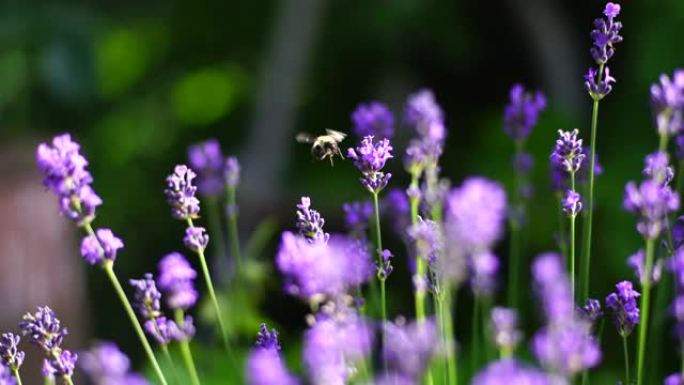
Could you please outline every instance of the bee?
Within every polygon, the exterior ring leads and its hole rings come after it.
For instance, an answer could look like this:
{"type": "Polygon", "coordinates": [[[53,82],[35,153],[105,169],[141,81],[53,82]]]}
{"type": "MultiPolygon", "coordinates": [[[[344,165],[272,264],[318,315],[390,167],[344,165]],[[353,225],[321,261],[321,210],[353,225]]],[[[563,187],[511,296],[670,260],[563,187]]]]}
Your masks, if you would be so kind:
{"type": "Polygon", "coordinates": [[[312,156],[316,159],[319,160],[329,159],[332,166],[334,166],[333,159],[335,155],[339,155],[343,160],[344,158],[339,146],[339,143],[343,141],[347,135],[344,133],[330,129],[326,129],[326,135],[313,136],[307,133],[300,133],[296,136],[296,140],[301,143],[307,143],[312,144],[311,151],[312,156]]]}

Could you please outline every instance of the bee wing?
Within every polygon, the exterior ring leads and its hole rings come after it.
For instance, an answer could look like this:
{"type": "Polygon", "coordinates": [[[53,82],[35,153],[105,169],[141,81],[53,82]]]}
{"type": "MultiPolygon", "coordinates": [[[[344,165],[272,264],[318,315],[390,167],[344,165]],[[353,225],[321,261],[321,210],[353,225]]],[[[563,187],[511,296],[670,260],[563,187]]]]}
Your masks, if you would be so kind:
{"type": "Polygon", "coordinates": [[[330,129],[326,129],[326,132],[328,136],[332,137],[335,141],[340,142],[346,138],[347,134],[334,130],[330,129]]]}
{"type": "Polygon", "coordinates": [[[313,136],[307,133],[298,133],[296,137],[296,141],[300,143],[311,143],[315,142],[316,138],[313,136]]]}

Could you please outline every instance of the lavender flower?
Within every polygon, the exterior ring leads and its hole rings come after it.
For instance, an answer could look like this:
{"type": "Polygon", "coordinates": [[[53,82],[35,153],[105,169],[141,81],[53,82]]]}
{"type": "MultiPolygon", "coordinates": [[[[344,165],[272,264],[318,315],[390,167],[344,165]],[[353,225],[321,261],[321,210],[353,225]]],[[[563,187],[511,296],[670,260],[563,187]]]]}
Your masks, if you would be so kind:
{"type": "Polygon", "coordinates": [[[556,384],[550,379],[549,375],[537,369],[527,367],[512,359],[506,359],[491,363],[474,377],[471,385],[498,385],[506,383],[511,384],[540,385],[547,385],[556,384]]]}
{"type": "Polygon", "coordinates": [[[191,168],[197,171],[197,186],[198,190],[202,195],[209,196],[215,196],[221,193],[224,187],[223,175],[223,157],[218,139],[210,139],[206,141],[192,145],[188,149],[188,160],[191,168]]]}
{"type": "Polygon", "coordinates": [[[152,336],[159,345],[166,345],[173,341],[181,341],[192,337],[195,331],[192,319],[190,318],[186,318],[182,329],[173,321],[163,316],[159,316],[154,318],[149,319],[144,323],[144,327],[148,334],[152,336]]]}
{"type": "Polygon", "coordinates": [[[228,188],[235,188],[239,185],[240,177],[240,166],[237,157],[230,156],[225,160],[224,175],[225,183],[228,188]]]}
{"type": "Polygon", "coordinates": [[[80,145],[72,140],[68,133],[54,137],[51,144],[43,143],[38,146],[36,155],[38,167],[44,178],[43,183],[45,187],[53,192],[59,198],[61,214],[81,225],[92,222],[95,216],[95,209],[103,202],[90,186],[93,180],[92,176],[86,169],[88,162],[80,153],[80,145]]]}
{"type": "Polygon", "coordinates": [[[257,334],[257,340],[255,344],[258,347],[265,349],[271,349],[277,351],[281,350],[280,344],[278,338],[278,332],[273,328],[270,332],[264,322],[260,326],[260,330],[257,334]]]}
{"type": "Polygon", "coordinates": [[[498,257],[489,251],[476,253],[470,256],[469,261],[471,276],[470,284],[476,296],[491,296],[496,289],[497,284],[496,279],[496,275],[500,265],[498,257]]]}
{"type": "Polygon", "coordinates": [[[167,197],[167,201],[171,205],[173,217],[180,220],[197,219],[200,209],[200,202],[195,196],[197,189],[193,182],[196,176],[195,172],[185,165],[178,165],[174,167],[174,172],[166,178],[167,187],[164,191],[167,197]]]}
{"type": "Polygon", "coordinates": [[[679,196],[667,186],[663,186],[652,180],[645,180],[638,187],[634,182],[630,182],[626,185],[623,206],[629,212],[636,213],[639,217],[637,227],[637,231],[646,238],[655,240],[666,226],[667,217],[670,212],[676,211],[679,207],[679,196]]]}
{"type": "Polygon", "coordinates": [[[514,350],[522,338],[522,334],[518,329],[518,313],[513,309],[501,307],[494,307],[491,312],[491,326],[493,333],[494,342],[499,349],[510,352],[514,350]]]}
{"type": "Polygon", "coordinates": [[[619,34],[622,27],[621,22],[614,20],[620,12],[621,8],[619,4],[608,2],[604,11],[605,18],[598,18],[594,20],[594,28],[591,33],[591,37],[594,45],[590,50],[593,58],[598,65],[603,65],[614,55],[614,46],[624,40],[619,34]]]}
{"type": "MultiPolygon", "coordinates": [[[[644,280],[644,271],[645,257],[644,250],[640,249],[635,253],[628,258],[628,266],[634,270],[636,278],[643,284],[644,280]]],[[[655,283],[659,282],[662,274],[663,260],[658,260],[652,267],[650,282],[655,283]]]]}
{"type": "Polygon", "coordinates": [[[363,234],[368,227],[370,220],[373,215],[373,204],[368,201],[357,201],[349,203],[344,203],[343,208],[346,227],[351,233],[358,234],[363,234]]]}
{"type": "Polygon", "coordinates": [[[679,133],[684,127],[684,70],[676,70],[673,75],[672,80],[665,74],[661,75],[658,83],[652,85],[650,90],[652,110],[659,135],[673,135],[679,133]]]}
{"type": "Polygon", "coordinates": [[[139,375],[130,373],[130,360],[114,343],[108,342],[102,342],[82,354],[78,365],[93,383],[103,385],[147,385],[150,383],[139,375]]]}
{"type": "Polygon", "coordinates": [[[174,252],[163,257],[158,265],[159,271],[158,281],[159,287],[166,293],[166,302],[169,308],[186,310],[194,306],[198,299],[198,293],[195,288],[194,283],[197,273],[186,259],[180,253],[174,252]]]}
{"type": "Polygon", "coordinates": [[[408,198],[405,191],[397,188],[392,188],[387,193],[385,197],[381,202],[381,213],[385,214],[393,225],[393,229],[400,238],[405,239],[406,235],[406,230],[410,224],[410,207],[408,198]]]}
{"type": "Polygon", "coordinates": [[[84,237],[81,243],[81,253],[88,264],[95,265],[99,265],[107,261],[112,264],[115,261],[118,251],[124,247],[123,241],[119,238],[115,236],[111,229],[103,228],[97,230],[94,235],[88,235],[84,237]]]}
{"type": "Polygon", "coordinates": [[[151,319],[161,316],[160,305],[161,294],[158,290],[152,274],[146,273],[142,279],[133,279],[129,280],[130,285],[134,287],[135,291],[134,298],[134,306],[144,319],[151,319]]]}
{"type": "Polygon", "coordinates": [[[412,139],[406,150],[404,160],[404,166],[408,173],[417,178],[422,174],[424,170],[437,167],[438,160],[443,152],[443,143],[440,141],[435,141],[429,138],[412,139]]]}
{"type": "Polygon", "coordinates": [[[367,322],[350,313],[343,319],[326,318],[319,320],[309,329],[305,333],[304,338],[303,357],[313,384],[345,384],[350,375],[354,370],[355,364],[364,359],[369,354],[373,345],[373,335],[371,326],[367,322]]]}
{"type": "Polygon", "coordinates": [[[281,359],[277,351],[270,349],[253,348],[250,352],[247,359],[246,370],[247,383],[250,385],[296,385],[300,383],[287,369],[281,359]]]}
{"type": "Polygon", "coordinates": [[[601,358],[600,348],[591,334],[591,324],[583,319],[576,317],[569,280],[566,276],[560,256],[554,253],[544,253],[535,259],[532,270],[537,294],[542,303],[543,312],[547,321],[545,326],[535,334],[532,344],[532,350],[543,367],[568,379],[586,369],[596,366],[601,358]]]}
{"type": "Polygon", "coordinates": [[[0,365],[0,385],[17,385],[16,380],[14,376],[11,372],[9,368],[0,365]]]}
{"type": "Polygon", "coordinates": [[[68,335],[68,330],[61,327],[61,323],[54,313],[48,306],[43,307],[38,307],[36,313],[27,313],[22,317],[22,321],[19,325],[22,335],[29,336],[29,341],[34,344],[40,347],[48,358],[44,362],[44,367],[50,375],[54,377],[67,378],[71,377],[78,358],[77,354],[62,349],[61,345],[65,336],[68,335]]]}
{"type": "Polygon", "coordinates": [[[603,317],[603,313],[601,307],[601,303],[596,299],[588,298],[584,306],[578,309],[581,316],[593,324],[603,317]]]}
{"type": "Polygon", "coordinates": [[[656,151],[655,153],[647,155],[645,159],[645,165],[642,174],[645,176],[664,186],[670,184],[674,177],[674,173],[669,164],[669,154],[661,151],[656,151]]]}
{"type": "Polygon", "coordinates": [[[370,192],[377,195],[387,184],[392,174],[381,171],[384,167],[387,160],[393,157],[391,153],[393,149],[388,139],[383,139],[376,143],[374,143],[372,134],[363,138],[359,146],[348,149],[347,156],[352,159],[355,166],[362,174],[360,180],[362,185],[370,192]]]}
{"type": "Polygon", "coordinates": [[[436,258],[440,255],[443,248],[443,237],[440,225],[431,220],[424,220],[420,217],[418,222],[408,228],[407,233],[410,238],[414,243],[415,252],[415,256],[424,259],[429,262],[435,262],[436,258]]]}
{"type": "Polygon", "coordinates": [[[378,270],[377,274],[378,278],[382,280],[386,280],[393,270],[393,266],[392,266],[391,262],[394,257],[390,250],[384,249],[381,253],[382,261],[382,265],[378,266],[378,270]]]}
{"type": "Polygon", "coordinates": [[[318,211],[311,208],[311,202],[309,197],[301,197],[301,203],[297,205],[297,219],[296,226],[300,235],[312,242],[322,241],[323,242],[327,242],[330,235],[324,232],[323,228],[325,221],[318,211]]]}
{"type": "Polygon", "coordinates": [[[578,139],[579,129],[575,129],[572,131],[568,131],[558,130],[559,135],[559,139],[556,140],[556,143],[551,155],[551,160],[562,166],[563,169],[568,173],[574,173],[579,170],[585,157],[582,146],[582,139],[578,139]]]}
{"type": "Polygon", "coordinates": [[[375,101],[367,104],[360,104],[352,114],[351,118],[353,125],[353,129],[357,136],[362,138],[369,135],[391,139],[394,135],[394,116],[385,104],[380,102],[375,101]]]}
{"type": "Polygon", "coordinates": [[[78,358],[78,355],[67,350],[62,350],[58,353],[52,355],[54,356],[44,360],[44,370],[48,371],[53,377],[68,378],[72,376],[74,372],[78,358]]]}
{"type": "Polygon", "coordinates": [[[0,365],[8,368],[13,371],[17,371],[24,361],[25,356],[25,352],[19,350],[18,347],[20,341],[20,337],[12,333],[3,333],[0,337],[0,365]]]}
{"type": "Polygon", "coordinates": [[[616,292],[612,293],[606,297],[606,306],[612,310],[613,314],[613,320],[619,334],[623,337],[627,337],[632,331],[635,326],[639,323],[640,317],[639,310],[636,299],[641,295],[634,290],[631,282],[627,281],[623,281],[616,284],[616,292]]]}
{"type": "Polygon", "coordinates": [[[502,236],[504,221],[506,214],[506,195],[503,188],[497,183],[481,177],[472,177],[465,180],[461,186],[452,190],[447,199],[447,211],[445,221],[445,237],[456,247],[471,251],[490,249],[497,240],[502,236]]]}
{"type": "Polygon", "coordinates": [[[440,349],[439,337],[434,320],[430,319],[420,323],[414,322],[406,325],[402,320],[394,323],[389,322],[384,325],[384,336],[383,356],[392,370],[397,373],[412,379],[417,380],[427,367],[433,357],[440,349]]]}
{"type": "Polygon", "coordinates": [[[522,84],[515,84],[511,89],[509,94],[510,102],[504,109],[504,132],[515,141],[523,141],[527,138],[538,121],[539,115],[546,107],[546,100],[543,94],[538,91],[534,93],[526,92],[522,84]]]}
{"type": "Polygon", "coordinates": [[[519,173],[524,175],[529,173],[533,167],[534,163],[534,159],[533,155],[527,152],[520,152],[514,155],[512,164],[514,169],[519,173]]]}
{"type": "Polygon", "coordinates": [[[195,226],[186,228],[185,235],[183,239],[184,244],[187,248],[196,253],[204,252],[208,244],[209,240],[209,236],[206,232],[206,228],[195,226]]]}
{"type": "Polygon", "coordinates": [[[442,142],[446,135],[444,124],[443,112],[441,108],[437,103],[433,92],[428,89],[423,89],[408,96],[405,108],[405,122],[410,126],[415,127],[420,137],[426,139],[431,142],[442,142]]]}
{"type": "Polygon", "coordinates": [[[601,74],[593,68],[590,68],[584,77],[585,81],[585,88],[592,98],[597,101],[602,99],[612,91],[612,83],[616,82],[616,79],[611,76],[609,67],[605,66],[603,73],[603,78],[601,78],[601,74]]]}
{"type": "Polygon", "coordinates": [[[276,257],[276,264],[285,277],[287,292],[309,300],[323,296],[335,297],[368,280],[373,272],[370,252],[358,242],[342,236],[334,236],[326,243],[319,241],[311,242],[290,232],[284,232],[281,239],[280,248],[276,257]]]}
{"type": "Polygon", "coordinates": [[[27,313],[22,317],[22,321],[19,325],[22,335],[29,336],[29,341],[34,344],[40,346],[45,352],[50,352],[60,347],[65,336],[68,335],[68,330],[61,327],[61,323],[54,313],[48,306],[43,307],[38,307],[36,313],[27,313]]]}
{"type": "Polygon", "coordinates": [[[684,385],[684,378],[683,378],[681,373],[674,373],[666,377],[664,381],[664,385],[684,385]]]}
{"type": "Polygon", "coordinates": [[[582,204],[580,194],[576,192],[571,190],[567,190],[566,196],[561,200],[562,209],[568,217],[576,217],[579,212],[580,212],[582,208],[582,204]]]}

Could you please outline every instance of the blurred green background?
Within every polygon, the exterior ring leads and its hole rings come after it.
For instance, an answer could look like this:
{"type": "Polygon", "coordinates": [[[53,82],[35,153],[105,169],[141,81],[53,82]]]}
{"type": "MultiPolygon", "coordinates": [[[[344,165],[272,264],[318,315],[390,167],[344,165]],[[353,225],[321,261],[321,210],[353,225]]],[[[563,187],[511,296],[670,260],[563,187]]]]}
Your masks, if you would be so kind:
{"type": "MultiPolygon", "coordinates": [[[[533,175],[535,194],[527,236],[526,257],[554,247],[553,234],[557,225],[554,199],[549,187],[547,158],[558,128],[578,128],[587,140],[591,101],[583,90],[583,74],[591,63],[589,30],[605,4],[595,0],[430,1],[426,0],[366,1],[333,0],[269,1],[173,0],[169,1],[5,1],[0,6],[0,139],[5,148],[26,145],[27,151],[53,134],[68,131],[81,142],[95,178],[94,186],[104,200],[96,224],[113,228],[126,241],[126,249],[117,262],[122,277],[138,276],[154,267],[161,254],[181,248],[181,225],[171,219],[162,193],[163,179],[176,163],[185,162],[187,145],[212,137],[219,138],[225,153],[238,155],[242,163],[244,186],[240,193],[242,237],[245,241],[263,218],[273,218],[281,228],[293,228],[295,200],[308,194],[326,218],[329,231],[342,231],[342,202],[366,197],[349,162],[337,162],[334,168],[310,160],[308,149],[293,141],[296,131],[316,132],[328,127],[349,131],[349,115],[358,103],[375,99],[387,101],[399,120],[405,96],[421,87],[432,88],[445,111],[449,134],[442,172],[457,184],[467,175],[482,174],[510,185],[513,145],[502,131],[502,113],[510,86],[517,81],[546,93],[549,106],[527,144],[537,159],[533,175]]],[[[618,279],[633,278],[624,260],[641,246],[633,217],[620,209],[625,182],[640,178],[643,156],[658,146],[649,110],[649,85],[684,63],[684,3],[680,0],[645,1],[629,0],[623,3],[624,40],[611,63],[611,72],[618,80],[611,95],[600,105],[598,152],[606,173],[598,179],[593,261],[594,295],[603,298],[618,279]]],[[[119,341],[129,353],[137,350],[111,291],[99,271],[87,270],[93,335],[119,341]]],[[[295,344],[306,308],[281,294],[278,274],[270,270],[258,308],[285,328],[285,344],[295,344]]],[[[392,186],[406,188],[400,155],[411,132],[399,124],[392,186]]],[[[271,266],[277,235],[261,254],[267,268],[271,266]]],[[[390,291],[408,290],[408,282],[390,282],[390,291]]],[[[412,306],[393,301],[394,315],[412,306]]],[[[406,253],[396,241],[397,254],[404,259],[406,253]]],[[[609,354],[606,360],[618,362],[618,354],[609,354]]],[[[506,256],[506,240],[499,251],[506,256]]]]}

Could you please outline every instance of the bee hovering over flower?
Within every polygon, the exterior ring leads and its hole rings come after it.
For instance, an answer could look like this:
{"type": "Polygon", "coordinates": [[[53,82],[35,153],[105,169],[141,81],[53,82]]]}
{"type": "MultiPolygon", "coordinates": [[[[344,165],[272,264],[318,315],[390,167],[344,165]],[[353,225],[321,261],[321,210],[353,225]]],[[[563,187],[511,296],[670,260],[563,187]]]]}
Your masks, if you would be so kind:
{"type": "Polygon", "coordinates": [[[344,140],[347,135],[344,133],[330,129],[326,129],[326,135],[313,136],[307,133],[300,133],[296,136],[296,140],[301,143],[307,143],[312,144],[311,151],[313,157],[318,160],[322,160],[329,158],[331,165],[334,166],[333,159],[335,155],[339,155],[343,159],[345,159],[340,149],[339,143],[344,140]]]}

